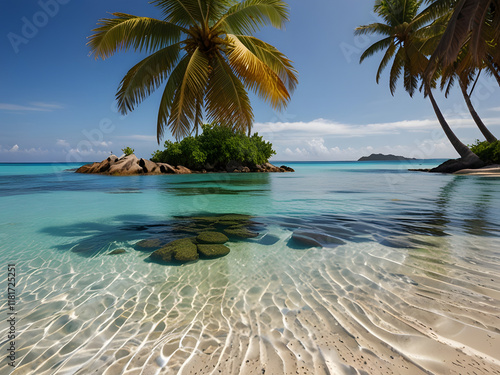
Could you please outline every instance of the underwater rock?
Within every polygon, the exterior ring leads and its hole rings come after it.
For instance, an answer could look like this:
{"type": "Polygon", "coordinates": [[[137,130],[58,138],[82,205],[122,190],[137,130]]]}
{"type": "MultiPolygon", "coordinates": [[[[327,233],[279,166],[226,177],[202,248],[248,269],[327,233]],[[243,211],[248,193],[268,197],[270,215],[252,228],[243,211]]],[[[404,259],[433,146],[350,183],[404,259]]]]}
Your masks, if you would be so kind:
{"type": "Polygon", "coordinates": [[[268,246],[273,245],[279,241],[280,239],[280,238],[274,235],[269,234],[265,234],[262,238],[258,240],[258,243],[264,245],[268,246]]]}
{"type": "Polygon", "coordinates": [[[241,239],[254,238],[256,237],[260,234],[255,232],[251,231],[244,227],[231,227],[224,229],[223,233],[230,237],[243,238],[241,239]]]}
{"type": "Polygon", "coordinates": [[[229,239],[225,234],[218,232],[201,232],[196,238],[197,242],[203,244],[222,244],[228,241],[229,239]]]}
{"type": "Polygon", "coordinates": [[[306,247],[319,247],[328,246],[328,247],[341,245],[346,243],[344,241],[338,238],[325,234],[312,231],[298,230],[294,231],[289,244],[294,248],[293,244],[306,247]]]}
{"type": "Polygon", "coordinates": [[[215,258],[224,256],[228,254],[229,254],[230,250],[228,247],[222,244],[198,244],[197,249],[200,255],[204,257],[211,258],[215,258]]]}
{"type": "Polygon", "coordinates": [[[126,253],[128,252],[124,249],[116,249],[107,254],[108,255],[116,255],[126,253]]]}
{"type": "Polygon", "coordinates": [[[174,260],[180,262],[185,262],[198,260],[199,258],[197,247],[191,239],[185,238],[170,242],[161,248],[153,252],[150,256],[151,259],[169,262],[174,260]]]}
{"type": "Polygon", "coordinates": [[[164,242],[159,239],[146,239],[140,241],[135,244],[135,248],[139,249],[140,250],[150,250],[154,248],[159,248],[164,245],[164,242]]]}

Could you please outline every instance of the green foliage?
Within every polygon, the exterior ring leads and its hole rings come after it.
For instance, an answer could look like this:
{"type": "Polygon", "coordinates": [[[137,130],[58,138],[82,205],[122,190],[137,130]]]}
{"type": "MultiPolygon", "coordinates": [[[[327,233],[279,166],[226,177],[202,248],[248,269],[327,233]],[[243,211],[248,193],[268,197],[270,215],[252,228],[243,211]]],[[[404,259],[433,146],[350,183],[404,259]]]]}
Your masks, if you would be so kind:
{"type": "Polygon", "coordinates": [[[128,156],[134,153],[134,149],[131,148],[127,146],[128,147],[123,148],[122,151],[126,156],[128,156]]]}
{"type": "Polygon", "coordinates": [[[207,163],[215,168],[224,168],[228,162],[233,161],[249,166],[266,163],[271,156],[275,154],[271,143],[265,141],[256,133],[250,137],[239,131],[234,131],[230,127],[218,125],[204,125],[202,134],[195,137],[187,137],[179,142],[166,141],[164,147],[163,151],[157,150],[152,156],[151,160],[155,162],[162,162],[175,165],[182,165],[192,169],[203,168],[207,163]]]}
{"type": "Polygon", "coordinates": [[[475,144],[469,146],[472,152],[473,152],[483,161],[489,164],[500,164],[500,141],[491,142],[476,140],[475,144]]]}

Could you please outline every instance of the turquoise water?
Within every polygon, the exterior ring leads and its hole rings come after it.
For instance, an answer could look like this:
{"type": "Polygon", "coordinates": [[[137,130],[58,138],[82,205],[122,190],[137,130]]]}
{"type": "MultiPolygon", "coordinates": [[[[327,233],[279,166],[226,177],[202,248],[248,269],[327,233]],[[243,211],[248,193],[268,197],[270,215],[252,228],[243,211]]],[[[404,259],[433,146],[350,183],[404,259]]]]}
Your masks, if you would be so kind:
{"type": "MultiPolygon", "coordinates": [[[[15,368],[9,367],[7,358],[1,357],[0,373],[22,374],[289,374],[337,374],[366,373],[425,374],[500,373],[500,178],[444,175],[410,172],[406,169],[438,166],[439,160],[404,162],[362,162],[288,163],[296,173],[175,175],[119,177],[75,174],[72,170],[80,165],[58,164],[0,164],[0,262],[7,277],[6,265],[16,263],[17,325],[15,368]],[[175,240],[177,217],[225,213],[254,215],[260,236],[247,241],[229,243],[230,255],[176,267],[148,262],[149,252],[138,251],[134,244],[143,239],[175,240]],[[314,239],[319,245],[308,248],[292,240],[293,233],[314,239]],[[120,247],[128,252],[112,256],[106,254],[120,247]]],[[[8,316],[6,298],[0,303],[2,316],[8,316]]],[[[2,319],[1,332],[7,332],[6,319],[2,319]]],[[[7,346],[5,333],[0,345],[7,346]]]]}

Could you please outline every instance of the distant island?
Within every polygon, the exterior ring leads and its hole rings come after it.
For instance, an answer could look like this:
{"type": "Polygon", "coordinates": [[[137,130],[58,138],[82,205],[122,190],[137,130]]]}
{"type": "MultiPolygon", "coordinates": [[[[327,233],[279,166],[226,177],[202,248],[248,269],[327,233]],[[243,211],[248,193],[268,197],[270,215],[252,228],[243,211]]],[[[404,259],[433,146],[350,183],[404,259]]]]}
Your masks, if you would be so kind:
{"type": "Polygon", "coordinates": [[[402,156],[398,156],[390,154],[387,155],[383,154],[372,154],[369,156],[365,156],[361,157],[358,161],[391,161],[395,160],[399,161],[404,160],[417,160],[414,158],[407,158],[402,156]]]}

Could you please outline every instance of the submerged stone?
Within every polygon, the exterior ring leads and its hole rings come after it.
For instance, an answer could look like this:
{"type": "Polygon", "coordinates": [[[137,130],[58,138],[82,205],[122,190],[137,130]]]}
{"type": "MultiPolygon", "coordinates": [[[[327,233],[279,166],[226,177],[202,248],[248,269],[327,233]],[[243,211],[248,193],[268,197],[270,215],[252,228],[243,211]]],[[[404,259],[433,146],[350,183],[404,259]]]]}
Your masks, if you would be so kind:
{"type": "Polygon", "coordinates": [[[159,248],[165,243],[159,239],[144,239],[146,240],[142,240],[135,244],[135,248],[139,249],[139,250],[143,249],[144,250],[150,250],[155,248],[159,248]]]}
{"type": "Polygon", "coordinates": [[[206,257],[210,258],[214,258],[221,257],[227,255],[230,251],[230,249],[226,246],[222,244],[197,244],[197,249],[200,255],[206,257]]]}
{"type": "Polygon", "coordinates": [[[273,245],[276,243],[280,240],[277,236],[269,234],[267,234],[263,236],[258,242],[260,244],[268,246],[273,245]]]}
{"type": "Polygon", "coordinates": [[[255,232],[251,231],[244,227],[232,227],[224,229],[224,232],[227,236],[232,237],[242,238],[244,239],[257,237],[260,234],[255,232]]]}
{"type": "Polygon", "coordinates": [[[116,249],[107,254],[110,255],[116,255],[126,253],[128,252],[124,249],[116,249]]]}
{"type": "Polygon", "coordinates": [[[345,244],[345,241],[333,236],[327,234],[311,231],[299,230],[295,230],[288,244],[288,246],[293,248],[298,246],[306,248],[311,247],[321,247],[325,246],[330,247],[345,244]]]}
{"type": "Polygon", "coordinates": [[[229,239],[227,236],[222,233],[218,232],[201,232],[196,238],[197,242],[204,244],[222,244],[228,241],[229,239]]]}
{"type": "Polygon", "coordinates": [[[192,239],[186,238],[184,239],[174,240],[161,248],[153,252],[150,256],[151,259],[163,261],[167,262],[174,261],[185,262],[198,260],[199,256],[198,257],[197,246],[193,243],[192,239]]]}

